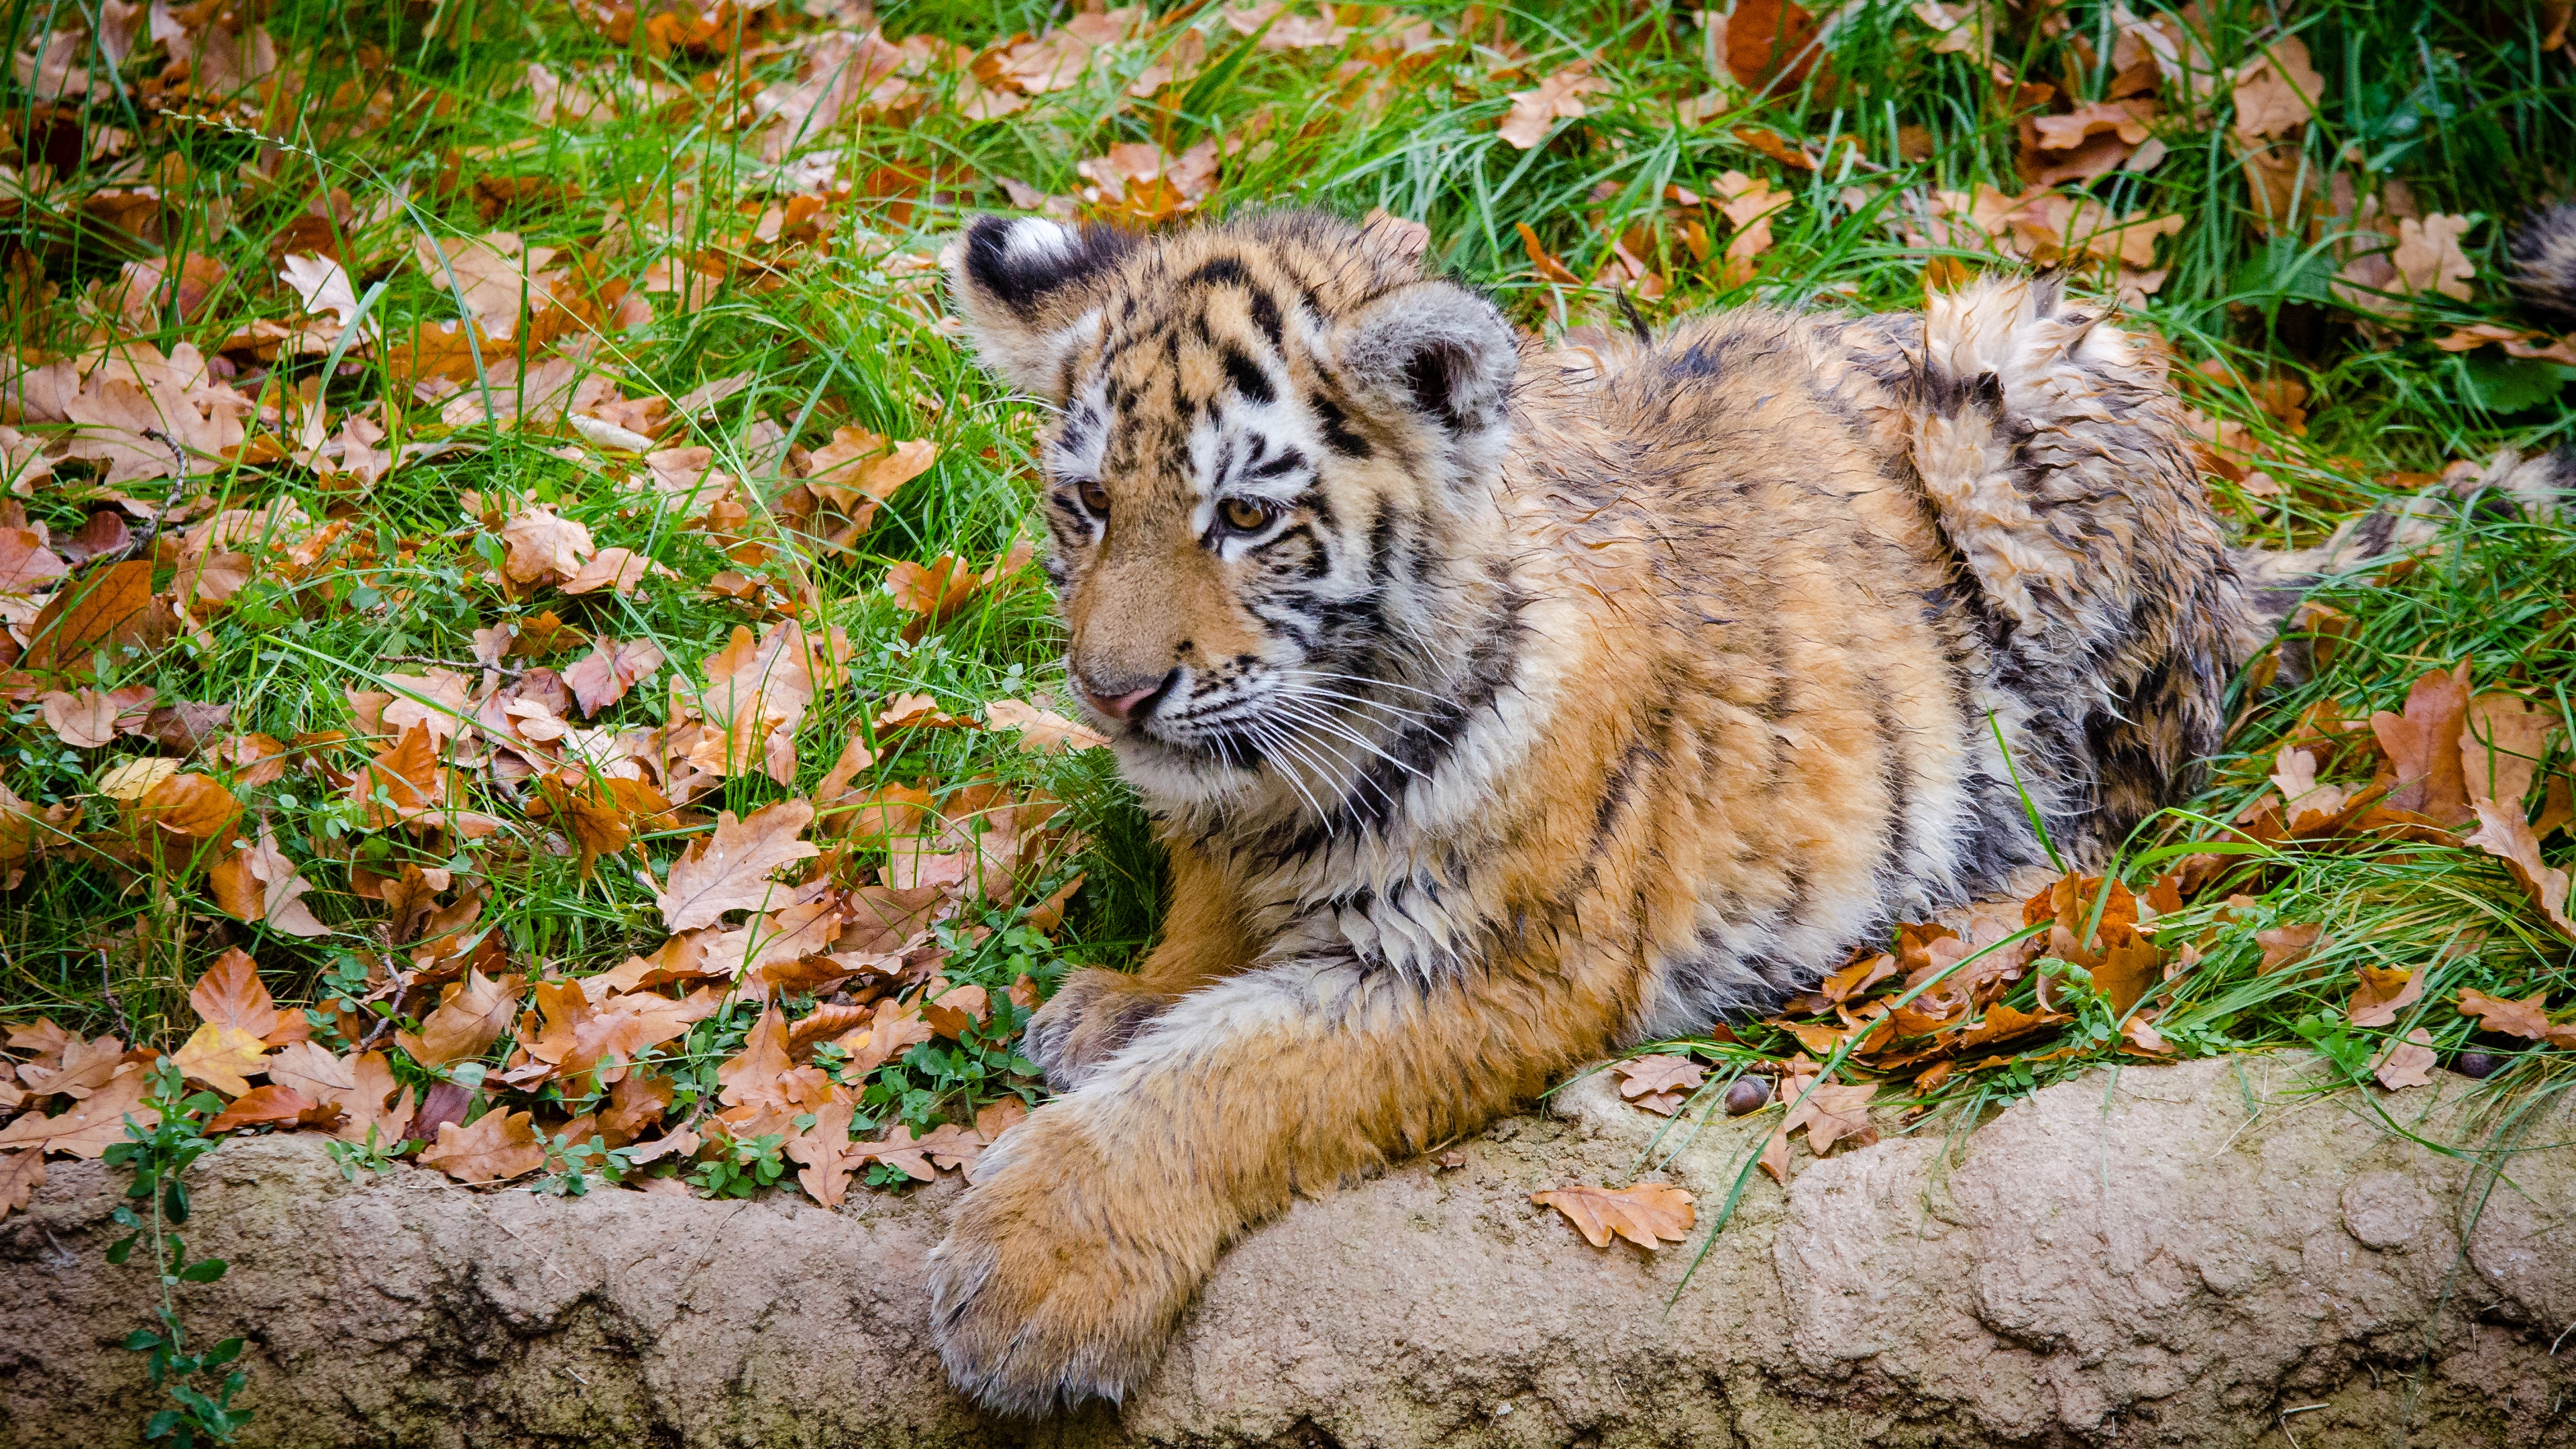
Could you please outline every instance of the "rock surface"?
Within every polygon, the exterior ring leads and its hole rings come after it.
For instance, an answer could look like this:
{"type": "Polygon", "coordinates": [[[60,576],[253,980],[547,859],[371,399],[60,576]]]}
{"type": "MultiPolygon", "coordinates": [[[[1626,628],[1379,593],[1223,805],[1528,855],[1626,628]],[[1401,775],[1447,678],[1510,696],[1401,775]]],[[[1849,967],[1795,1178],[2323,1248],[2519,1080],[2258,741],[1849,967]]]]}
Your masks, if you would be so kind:
{"type": "MultiPolygon", "coordinates": [[[[939,1237],[953,1183],[826,1211],[794,1198],[718,1203],[618,1190],[567,1200],[463,1188],[419,1169],[350,1184],[306,1137],[235,1140],[199,1166],[191,1251],[230,1259],[230,1275],[185,1297],[193,1333],[249,1337],[248,1445],[1105,1446],[2294,1445],[2298,1447],[2576,1444],[2576,1351],[2550,1354],[2576,1317],[2576,1147],[2489,1157],[2509,1179],[2407,1139],[2489,1147],[2568,1143],[2564,1113],[2497,1126],[2434,1089],[2316,1095],[2297,1058],[2254,1058],[2102,1073],[2039,1093],[1957,1142],[1899,1137],[1807,1165],[1785,1193],[1757,1175],[1688,1286],[1675,1293],[1697,1247],[1594,1250],[1528,1195],[1566,1178],[1618,1180],[1645,1161],[1662,1122],[1618,1101],[1596,1076],[1466,1145],[1463,1168],[1411,1163],[1357,1189],[1298,1205],[1227,1256],[1147,1389],[1129,1404],[1035,1425],[984,1419],[946,1389],[926,1332],[921,1258],[939,1237]]],[[[102,1265],[114,1184],[97,1164],[58,1164],[29,1212],[0,1226],[0,1446],[125,1446],[155,1402],[121,1337],[147,1320],[147,1275],[102,1265]]],[[[1714,1215],[1766,1118],[1718,1119],[1662,1168],[1714,1215]]]]}

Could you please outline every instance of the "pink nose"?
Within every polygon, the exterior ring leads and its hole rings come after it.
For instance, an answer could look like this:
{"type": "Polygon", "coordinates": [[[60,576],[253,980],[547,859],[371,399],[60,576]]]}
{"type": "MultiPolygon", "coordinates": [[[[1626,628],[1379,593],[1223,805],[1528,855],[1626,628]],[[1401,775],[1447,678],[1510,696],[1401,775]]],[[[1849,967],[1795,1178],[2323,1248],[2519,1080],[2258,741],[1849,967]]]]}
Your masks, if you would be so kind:
{"type": "Polygon", "coordinates": [[[1145,687],[1121,694],[1111,695],[1098,692],[1086,683],[1083,687],[1086,698],[1101,712],[1113,718],[1123,720],[1127,719],[1138,705],[1155,695],[1162,689],[1164,681],[1157,681],[1145,687]]]}

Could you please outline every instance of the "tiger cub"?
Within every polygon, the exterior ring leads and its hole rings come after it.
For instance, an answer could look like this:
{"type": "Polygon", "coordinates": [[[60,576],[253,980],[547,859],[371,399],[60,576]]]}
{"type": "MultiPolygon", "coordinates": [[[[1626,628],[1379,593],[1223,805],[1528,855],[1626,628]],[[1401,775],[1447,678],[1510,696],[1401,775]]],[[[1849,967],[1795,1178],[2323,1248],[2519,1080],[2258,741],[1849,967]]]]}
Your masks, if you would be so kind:
{"type": "Polygon", "coordinates": [[[2061,850],[2090,859],[2182,788],[2221,732],[2223,679],[2253,644],[2237,574],[2183,444],[2157,352],[2042,280],[1992,280],[1931,300],[1928,315],[1848,316],[1748,308],[1690,320],[1658,339],[1545,351],[1383,231],[1287,212],[1149,238],[1030,219],[979,218],[947,253],[955,305],[989,369],[1052,405],[1042,467],[1071,679],[1155,821],[1170,858],[1170,917],[1137,971],[1083,970],[1035,1015],[1025,1047],[1061,1094],[990,1147],[931,1264],[935,1335],[955,1383],[993,1409],[1030,1413],[1132,1390],[1227,1242],[1290,1203],[1489,1122],[1584,1060],[1810,986],[1851,945],[2044,859],[2013,772],[2061,850]]]}

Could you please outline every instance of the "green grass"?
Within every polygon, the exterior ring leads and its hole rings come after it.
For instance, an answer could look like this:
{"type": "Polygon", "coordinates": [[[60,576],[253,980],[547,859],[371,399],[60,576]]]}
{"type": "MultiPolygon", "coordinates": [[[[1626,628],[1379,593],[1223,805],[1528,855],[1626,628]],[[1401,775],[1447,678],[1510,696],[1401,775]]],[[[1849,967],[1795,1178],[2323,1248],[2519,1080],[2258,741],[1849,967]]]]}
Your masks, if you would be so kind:
{"type": "MultiPolygon", "coordinates": [[[[849,732],[888,694],[925,690],[950,710],[1058,687],[1058,635],[1041,588],[982,598],[914,643],[881,584],[889,564],[959,554],[981,565],[1029,535],[1034,418],[975,371],[921,268],[965,213],[1008,208],[1003,179],[1070,196],[1080,162],[1116,143],[1242,139],[1203,213],[1294,203],[1426,221],[1436,257],[1539,328],[1618,316],[1606,293],[1536,280],[1516,230],[1524,222],[1579,276],[1595,276],[1619,233],[1642,226],[1668,292],[1640,305],[1656,321],[1723,303],[1911,306],[1930,260],[1902,224],[1930,190],[2016,189],[2012,118],[1979,60],[1945,53],[1904,5],[1861,6],[1828,39],[1831,76],[1755,95],[1711,74],[1695,12],[1667,3],[1524,6],[1504,21],[1516,53],[1452,42],[1396,59],[1363,26],[1344,50],[1261,51],[1205,9],[1206,67],[1149,102],[1122,94],[1151,49],[993,123],[968,123],[947,107],[952,71],[911,78],[935,102],[921,114],[826,129],[791,159],[850,181],[805,246],[745,242],[756,213],[793,190],[716,95],[738,54],[754,88],[787,81],[814,23],[784,5],[705,53],[616,43],[563,6],[281,4],[266,16],[295,95],[260,115],[184,116],[151,100],[157,57],[118,69],[119,92],[66,117],[21,85],[0,87],[17,172],[54,157],[54,184],[0,210],[8,330],[32,358],[96,343],[74,301],[156,247],[106,225],[96,198],[159,177],[166,249],[210,254],[231,270],[202,303],[121,338],[210,349],[251,319],[292,313],[270,259],[319,187],[373,217],[345,240],[359,289],[394,340],[457,314],[452,292],[405,261],[414,240],[514,229],[532,244],[577,250],[595,282],[637,282],[656,261],[720,248],[743,262],[704,306],[598,339],[594,359],[633,396],[672,396],[737,373],[752,380],[695,433],[748,488],[753,531],[794,483],[756,443],[766,422],[809,449],[843,426],[937,441],[940,457],[850,550],[738,566],[599,451],[506,428],[443,429],[434,406],[412,407],[395,441],[460,443],[361,494],[327,494],[292,464],[201,466],[187,490],[239,508],[283,497],[350,525],[345,549],[302,577],[263,576],[191,641],[112,661],[100,682],[237,705],[234,727],[279,738],[353,727],[346,690],[377,687],[387,655],[470,659],[473,631],[552,612],[596,635],[651,639],[689,670],[748,615],[697,585],[729,565],[813,604],[807,625],[847,630],[855,679],[806,718],[795,786],[738,776],[699,806],[743,813],[815,786],[849,732]],[[625,598],[502,588],[498,540],[468,510],[467,493],[503,512],[543,503],[675,572],[625,598]],[[1730,288],[1686,249],[1662,196],[1674,184],[1708,195],[1734,169],[1795,194],[1751,280],[1730,288]],[[677,100],[618,120],[538,124],[523,80],[530,64],[668,87],[677,100]],[[1495,134],[1513,92],[1583,55],[1612,86],[1533,151],[1495,134]],[[1753,124],[1792,138],[1854,136],[1819,172],[1786,169],[1734,133],[1753,124]],[[481,180],[573,188],[477,210],[481,180]],[[1676,104],[1715,89],[1729,99],[1708,121],[1678,126],[1676,104]],[[79,159],[98,126],[134,136],[125,154],[79,159]]],[[[2472,214],[2477,296],[2378,320],[2335,294],[2332,220],[2266,241],[2226,132],[2227,98],[2156,122],[2169,159],[2083,188],[2115,213],[2183,216],[2144,318],[2179,355],[2307,387],[2307,435],[2286,434],[2239,392],[2205,388],[2197,405],[2252,426],[2280,496],[2220,492],[2249,538],[2300,542],[2377,499],[2388,475],[2574,437],[2563,369],[2432,347],[2441,327],[2511,316],[2500,280],[2504,225],[2559,184],[2531,159],[2576,154],[2576,83],[2519,12],[2321,2],[2291,14],[2221,0],[2196,25],[2209,56],[2231,67],[2286,30],[2305,38],[2329,91],[2301,143],[2311,168],[2410,186],[2423,210],[2472,214]]],[[[586,974],[659,944],[660,924],[627,856],[585,881],[507,796],[484,798],[506,828],[470,850],[366,830],[335,794],[299,773],[241,794],[306,874],[331,937],[304,943],[223,917],[197,875],[134,876],[68,845],[0,898],[4,1014],[167,1043],[192,1022],[185,987],[227,945],[252,949],[282,1000],[319,1002],[365,977],[381,911],[351,892],[351,866],[445,865],[489,882],[484,919],[517,970],[586,974]]],[[[2342,962],[2420,963],[2473,927],[2487,944],[2443,966],[2443,984],[2570,988],[2565,945],[2540,934],[2488,857],[2426,846],[2367,857],[2299,853],[2265,864],[2255,916],[2227,924],[2161,1024],[2187,1053],[2308,1043],[2341,1000],[2342,962]],[[2250,934],[2275,918],[2332,922],[2334,973],[2259,973],[2250,934]]],[[[2392,586],[2337,585],[2331,599],[2364,627],[2325,678],[2251,703],[2199,816],[2224,820],[2253,788],[2267,745],[2322,693],[2385,707],[2429,666],[2470,656],[2481,687],[2518,663],[2535,683],[2568,678],[2570,543],[2557,529],[2484,523],[2457,530],[2444,556],[2392,586]]],[[[1160,873],[1141,818],[1101,754],[1033,758],[994,734],[916,731],[883,749],[875,780],[955,787],[990,775],[1066,798],[1088,882],[1053,940],[1018,931],[1016,906],[961,921],[947,976],[991,986],[1130,956],[1152,936],[1160,873]]],[[[1028,1084],[998,1045],[920,1048],[881,1078],[877,1110],[926,1125],[1028,1084]]],[[[26,703],[0,729],[0,778],[26,800],[112,816],[97,779],[143,742],[71,750],[26,703]]],[[[2089,98],[2105,83],[2106,6],[2072,4],[2058,33],[2015,24],[1994,62],[2089,98]]],[[[1032,3],[883,5],[884,32],[977,46],[1046,28],[1056,7],[1032,3]]],[[[315,382],[338,411],[405,400],[376,355],[354,354],[327,380],[311,357],[242,384],[268,404],[315,382]]],[[[1988,1107],[2100,1058],[2094,1051],[1949,1087],[1942,1100],[1988,1107]]],[[[22,499],[30,518],[67,533],[101,502],[71,470],[22,499]]],[[[670,1054],[700,1084],[750,1025],[744,1009],[703,1025],[670,1054]]],[[[666,672],[595,722],[636,729],[659,721],[666,672]]],[[[17,46],[75,12],[42,3],[13,11],[17,46]]],[[[2423,1021],[2456,1046],[2468,1023],[2428,1008],[2423,1021]]],[[[676,833],[643,844],[662,863],[686,841],[676,833]]],[[[2548,1075],[2557,1056],[2533,1052],[2514,1071],[2548,1075]]],[[[1416,11],[1452,34],[1457,6],[1416,11]]]]}

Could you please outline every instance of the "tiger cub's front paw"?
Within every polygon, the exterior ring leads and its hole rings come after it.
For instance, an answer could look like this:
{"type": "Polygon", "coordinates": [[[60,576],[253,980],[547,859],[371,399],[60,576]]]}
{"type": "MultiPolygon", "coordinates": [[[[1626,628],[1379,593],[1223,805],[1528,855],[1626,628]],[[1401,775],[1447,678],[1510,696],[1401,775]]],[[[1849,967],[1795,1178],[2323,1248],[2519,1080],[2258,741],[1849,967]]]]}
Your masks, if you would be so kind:
{"type": "Polygon", "coordinates": [[[1025,1031],[1022,1050],[1041,1070],[1050,1088],[1062,1093],[1079,1084],[1100,1061],[1115,1053],[1172,1003],[1173,998],[1125,972],[1095,968],[1078,971],[1068,976],[1055,995],[1036,1012],[1025,1031]]]}
{"type": "Polygon", "coordinates": [[[946,1239],[930,1257],[933,1334],[954,1384],[991,1410],[1022,1415],[1042,1415],[1099,1396],[1116,1402],[1143,1382],[1161,1353],[1163,1341],[1215,1253],[1219,1230],[1174,1193],[1145,1194],[1081,1128],[1069,1102],[1041,1108],[992,1149],[952,1218],[946,1239]]]}

